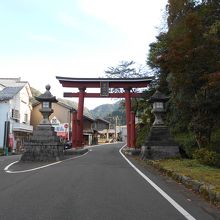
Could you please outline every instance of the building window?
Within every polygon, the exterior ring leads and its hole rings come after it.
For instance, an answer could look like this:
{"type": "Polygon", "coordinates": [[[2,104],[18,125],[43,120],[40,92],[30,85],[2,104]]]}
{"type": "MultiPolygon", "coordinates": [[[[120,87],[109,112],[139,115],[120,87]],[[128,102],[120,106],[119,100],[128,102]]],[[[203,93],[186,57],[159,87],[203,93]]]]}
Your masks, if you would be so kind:
{"type": "Polygon", "coordinates": [[[27,123],[28,121],[28,114],[24,114],[24,122],[27,123]]]}
{"type": "Polygon", "coordinates": [[[13,109],[12,108],[12,113],[11,117],[14,119],[19,120],[20,118],[20,114],[19,110],[13,109]]]}

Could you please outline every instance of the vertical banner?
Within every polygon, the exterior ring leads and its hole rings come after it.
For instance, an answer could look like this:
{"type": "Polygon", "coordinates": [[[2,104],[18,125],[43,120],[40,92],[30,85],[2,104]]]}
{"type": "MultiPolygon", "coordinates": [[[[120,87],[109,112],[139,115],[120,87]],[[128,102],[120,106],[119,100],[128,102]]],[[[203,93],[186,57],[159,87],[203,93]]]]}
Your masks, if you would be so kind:
{"type": "Polygon", "coordinates": [[[100,96],[108,97],[109,95],[109,82],[103,81],[101,81],[100,84],[100,96]]]}

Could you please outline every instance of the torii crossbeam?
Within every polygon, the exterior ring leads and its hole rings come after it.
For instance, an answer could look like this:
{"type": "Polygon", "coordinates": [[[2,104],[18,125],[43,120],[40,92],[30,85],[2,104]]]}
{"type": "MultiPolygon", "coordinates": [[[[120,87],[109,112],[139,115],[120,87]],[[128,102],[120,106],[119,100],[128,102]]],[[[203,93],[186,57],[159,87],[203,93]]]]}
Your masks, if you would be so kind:
{"type": "Polygon", "coordinates": [[[64,87],[74,88],[78,88],[79,92],[75,93],[68,93],[64,92],[64,97],[79,97],[77,115],[75,118],[73,113],[72,127],[76,129],[76,131],[72,131],[72,139],[73,147],[83,147],[83,116],[84,102],[84,98],[125,98],[126,115],[127,135],[127,147],[131,148],[135,148],[135,117],[134,112],[131,111],[131,98],[139,98],[144,97],[144,93],[131,93],[132,88],[146,88],[151,81],[151,78],[75,78],[56,76],[56,77],[62,85],[64,87]],[[124,93],[109,93],[109,88],[120,88],[124,89],[124,93]],[[100,88],[100,93],[87,93],[85,92],[87,88],[100,88]]]}

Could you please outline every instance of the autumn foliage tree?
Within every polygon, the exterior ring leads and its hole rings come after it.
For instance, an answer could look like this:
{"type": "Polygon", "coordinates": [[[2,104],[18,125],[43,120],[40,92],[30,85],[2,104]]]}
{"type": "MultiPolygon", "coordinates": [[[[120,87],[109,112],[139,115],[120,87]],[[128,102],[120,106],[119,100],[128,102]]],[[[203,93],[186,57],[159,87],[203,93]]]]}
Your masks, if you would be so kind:
{"type": "Polygon", "coordinates": [[[193,132],[199,147],[207,147],[210,141],[213,129],[219,124],[220,109],[220,89],[219,85],[220,79],[219,75],[220,69],[220,2],[216,0],[194,1],[196,0],[169,0],[167,7],[167,23],[168,29],[166,33],[162,33],[158,36],[157,41],[151,44],[150,54],[148,58],[148,63],[159,72],[159,83],[160,87],[165,80],[167,83],[167,90],[170,94],[171,99],[170,102],[171,120],[178,123],[178,119],[183,122],[185,128],[193,132]]]}

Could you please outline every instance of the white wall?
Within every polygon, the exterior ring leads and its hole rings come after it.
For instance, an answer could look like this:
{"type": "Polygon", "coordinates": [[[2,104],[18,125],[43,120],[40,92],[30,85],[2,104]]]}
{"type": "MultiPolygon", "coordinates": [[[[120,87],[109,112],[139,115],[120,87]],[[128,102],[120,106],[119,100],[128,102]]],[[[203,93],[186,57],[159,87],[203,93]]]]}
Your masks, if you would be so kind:
{"type": "Polygon", "coordinates": [[[29,97],[26,87],[25,87],[20,91],[19,95],[20,95],[19,99],[20,99],[19,105],[20,104],[19,108],[20,114],[20,123],[26,122],[25,121],[25,114],[29,115],[28,116],[28,122],[27,120],[26,124],[30,125],[30,121],[31,109],[29,102],[29,97]]]}

